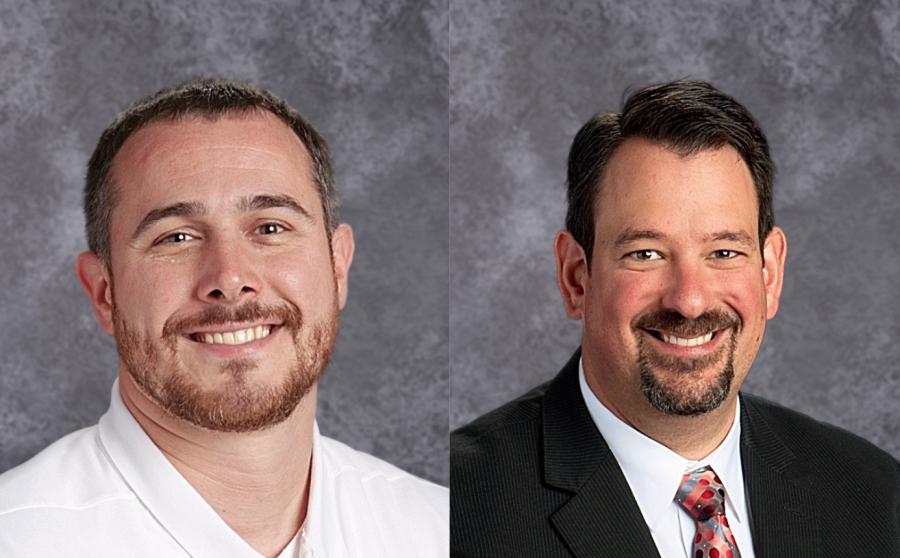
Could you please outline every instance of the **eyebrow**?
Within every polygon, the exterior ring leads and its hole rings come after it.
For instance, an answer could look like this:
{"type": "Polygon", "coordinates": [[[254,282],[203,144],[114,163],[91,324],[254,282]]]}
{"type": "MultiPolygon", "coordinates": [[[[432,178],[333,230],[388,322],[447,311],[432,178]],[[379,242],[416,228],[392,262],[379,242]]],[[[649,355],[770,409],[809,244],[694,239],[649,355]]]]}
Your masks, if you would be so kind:
{"type": "Polygon", "coordinates": [[[167,218],[176,217],[193,217],[206,214],[206,209],[202,204],[197,202],[181,202],[164,207],[151,210],[142,220],[131,237],[133,241],[144,233],[150,226],[156,222],[167,218]]]}
{"type": "Polygon", "coordinates": [[[665,235],[659,231],[646,229],[647,230],[640,230],[628,228],[615,239],[615,246],[620,247],[642,240],[657,240],[665,238],[665,235]]]}
{"type": "MultiPolygon", "coordinates": [[[[155,223],[161,220],[174,217],[193,217],[202,216],[207,213],[205,206],[198,202],[181,202],[152,210],[140,222],[132,236],[132,240],[136,239],[155,223]]],[[[273,208],[287,208],[297,213],[311,223],[315,221],[308,211],[294,198],[284,195],[257,195],[243,198],[239,205],[240,212],[250,212],[273,208]]]]}
{"type": "Polygon", "coordinates": [[[311,215],[298,201],[291,197],[286,195],[271,195],[267,194],[246,197],[241,201],[240,206],[241,211],[246,212],[257,211],[265,209],[280,208],[286,208],[299,214],[306,220],[310,222],[314,221],[311,215]]]}
{"type": "Polygon", "coordinates": [[[724,231],[716,233],[709,235],[708,240],[709,242],[720,241],[729,241],[748,246],[755,246],[756,240],[748,234],[742,231],[724,231]]]}
{"type": "MultiPolygon", "coordinates": [[[[646,229],[642,230],[628,228],[616,238],[615,246],[622,247],[641,240],[662,240],[667,236],[658,230],[646,229]]],[[[741,231],[721,231],[707,235],[704,239],[705,242],[726,241],[735,242],[745,246],[755,246],[755,239],[745,232],[741,231]]]]}

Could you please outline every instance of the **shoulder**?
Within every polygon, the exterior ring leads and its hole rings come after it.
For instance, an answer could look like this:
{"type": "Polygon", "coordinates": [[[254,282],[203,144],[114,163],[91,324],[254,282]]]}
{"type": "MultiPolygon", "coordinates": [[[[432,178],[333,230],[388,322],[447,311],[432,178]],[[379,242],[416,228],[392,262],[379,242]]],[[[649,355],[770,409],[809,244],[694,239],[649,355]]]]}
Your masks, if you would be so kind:
{"type": "Polygon", "coordinates": [[[542,398],[550,382],[537,387],[520,397],[501,406],[452,432],[450,436],[451,472],[461,472],[465,467],[477,464],[479,467],[498,459],[502,460],[511,453],[520,454],[524,451],[537,452],[537,441],[541,428],[541,416],[542,398]]]}
{"type": "Polygon", "coordinates": [[[376,457],[354,449],[336,440],[321,436],[321,443],[324,471],[330,486],[329,497],[333,498],[340,513],[354,514],[354,521],[377,523],[377,530],[405,540],[419,541],[429,547],[433,545],[445,546],[449,536],[450,495],[448,489],[409,473],[376,457]]]}
{"type": "MultiPolygon", "coordinates": [[[[574,366],[568,365],[552,380],[484,415],[451,433],[450,442],[451,504],[451,556],[568,556],[548,519],[571,498],[571,493],[548,481],[546,462],[548,447],[569,435],[580,435],[583,425],[578,419],[588,411],[577,406],[582,403],[577,381],[577,359],[574,366]],[[563,425],[554,423],[554,416],[567,415],[563,425]]],[[[580,447],[594,460],[595,456],[590,447],[580,447]]],[[[596,438],[600,437],[594,426],[590,425],[596,438]]]]}
{"type": "Polygon", "coordinates": [[[855,467],[861,470],[886,475],[894,481],[900,480],[900,467],[894,457],[860,436],[758,397],[742,393],[741,400],[745,415],[741,429],[749,429],[748,443],[760,452],[766,452],[772,447],[785,446],[798,461],[806,463],[818,474],[826,475],[830,473],[839,474],[848,467],[855,467]]]}
{"type": "Polygon", "coordinates": [[[134,512],[136,498],[107,457],[99,440],[96,426],[69,434],[48,447],[32,459],[0,476],[0,555],[21,554],[45,555],[44,550],[59,556],[67,555],[59,545],[79,547],[87,533],[96,532],[98,525],[115,525],[134,512]]]}
{"type": "Polygon", "coordinates": [[[98,437],[97,427],[93,426],[72,433],[56,441],[30,460],[0,475],[0,519],[23,511],[36,508],[81,509],[114,498],[131,495],[124,483],[110,483],[109,479],[120,479],[119,475],[106,456],[98,437]]]}
{"type": "Polygon", "coordinates": [[[369,454],[354,449],[341,442],[322,436],[323,456],[329,476],[341,482],[349,482],[358,483],[368,489],[389,489],[399,494],[434,502],[438,504],[449,502],[449,489],[411,474],[387,462],[369,454]]]}

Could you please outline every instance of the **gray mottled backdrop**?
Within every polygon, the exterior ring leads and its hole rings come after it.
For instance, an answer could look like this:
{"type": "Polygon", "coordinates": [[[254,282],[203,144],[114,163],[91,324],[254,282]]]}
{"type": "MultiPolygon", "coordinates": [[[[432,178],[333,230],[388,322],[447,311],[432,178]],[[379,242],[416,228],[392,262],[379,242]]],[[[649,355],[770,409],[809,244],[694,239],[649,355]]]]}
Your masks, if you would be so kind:
{"type": "Polygon", "coordinates": [[[377,2],[338,0],[311,2],[259,0],[128,1],[82,0],[77,1],[7,0],[0,5],[0,285],[0,472],[22,462],[60,436],[95,422],[107,407],[117,364],[113,340],[100,332],[74,274],[74,258],[84,248],[80,196],[85,164],[102,129],[128,104],[160,88],[193,77],[216,74],[253,80],[284,96],[322,130],[332,144],[344,220],[354,227],[358,247],[350,278],[350,293],[333,361],[321,384],[318,419],[323,432],[442,484],[447,484],[448,346],[448,24],[446,0],[377,2]]]}
{"type": "Polygon", "coordinates": [[[900,91],[900,5],[897,1],[665,0],[540,1],[536,0],[452,0],[450,16],[450,207],[451,428],[458,426],[555,375],[581,341],[580,323],[568,320],[557,290],[552,241],[564,218],[565,155],[576,131],[595,111],[619,109],[624,88],[686,77],[705,79],[741,100],[760,120],[769,137],[778,170],[775,198],[776,221],[786,232],[789,250],[781,309],[769,327],[760,353],[744,389],[856,432],[900,457],[900,91]]]}

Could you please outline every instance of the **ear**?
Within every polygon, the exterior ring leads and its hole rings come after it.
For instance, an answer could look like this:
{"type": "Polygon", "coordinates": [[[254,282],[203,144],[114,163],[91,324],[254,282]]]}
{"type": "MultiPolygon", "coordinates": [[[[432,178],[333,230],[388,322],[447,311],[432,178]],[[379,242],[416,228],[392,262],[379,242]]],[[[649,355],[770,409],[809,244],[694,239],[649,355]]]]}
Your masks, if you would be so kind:
{"type": "Polygon", "coordinates": [[[348,280],[348,274],[350,266],[352,262],[355,247],[352,230],[349,225],[341,224],[333,231],[332,239],[333,268],[338,291],[339,301],[339,306],[342,310],[347,300],[348,280]]]}
{"type": "Polygon", "coordinates": [[[583,308],[588,273],[588,265],[584,250],[568,230],[564,229],[557,233],[554,243],[557,265],[557,275],[558,285],[569,317],[576,320],[583,319],[583,308]]]}
{"type": "Polygon", "coordinates": [[[83,288],[91,302],[95,316],[104,332],[114,335],[113,317],[113,303],[110,277],[107,267],[94,252],[87,251],[80,254],[76,260],[76,272],[83,288]]]}
{"type": "Polygon", "coordinates": [[[780,297],[783,285],[783,277],[787,250],[786,239],[782,230],[775,226],[769,233],[766,239],[763,250],[764,257],[763,272],[767,305],[767,319],[771,319],[776,315],[779,305],[780,297]]]}

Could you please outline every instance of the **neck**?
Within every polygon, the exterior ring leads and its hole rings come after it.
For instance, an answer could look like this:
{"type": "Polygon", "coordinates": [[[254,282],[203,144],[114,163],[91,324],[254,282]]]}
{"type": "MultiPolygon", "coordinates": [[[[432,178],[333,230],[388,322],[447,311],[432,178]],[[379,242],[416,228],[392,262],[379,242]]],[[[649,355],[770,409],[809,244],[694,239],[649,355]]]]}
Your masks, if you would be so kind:
{"type": "Polygon", "coordinates": [[[703,459],[714,451],[724,440],[733,425],[737,402],[737,388],[733,388],[727,399],[716,409],[701,416],[679,416],[666,414],[652,407],[639,390],[632,390],[614,394],[597,380],[597,375],[588,372],[588,365],[584,363],[586,380],[591,390],[601,403],[618,418],[633,428],[688,460],[698,461],[703,459]]]}
{"type": "Polygon", "coordinates": [[[632,426],[651,438],[657,441],[688,460],[699,461],[711,454],[725,439],[734,421],[736,400],[731,399],[723,404],[718,409],[700,417],[684,417],[667,415],[654,410],[659,416],[647,421],[637,421],[632,426]]]}
{"type": "Polygon", "coordinates": [[[145,432],[179,472],[237,534],[263,556],[274,557],[292,540],[305,520],[308,505],[316,395],[316,387],[312,389],[286,421],[258,432],[236,433],[217,432],[203,429],[171,415],[138,390],[127,371],[120,369],[119,382],[121,395],[126,406],[145,432]]]}

